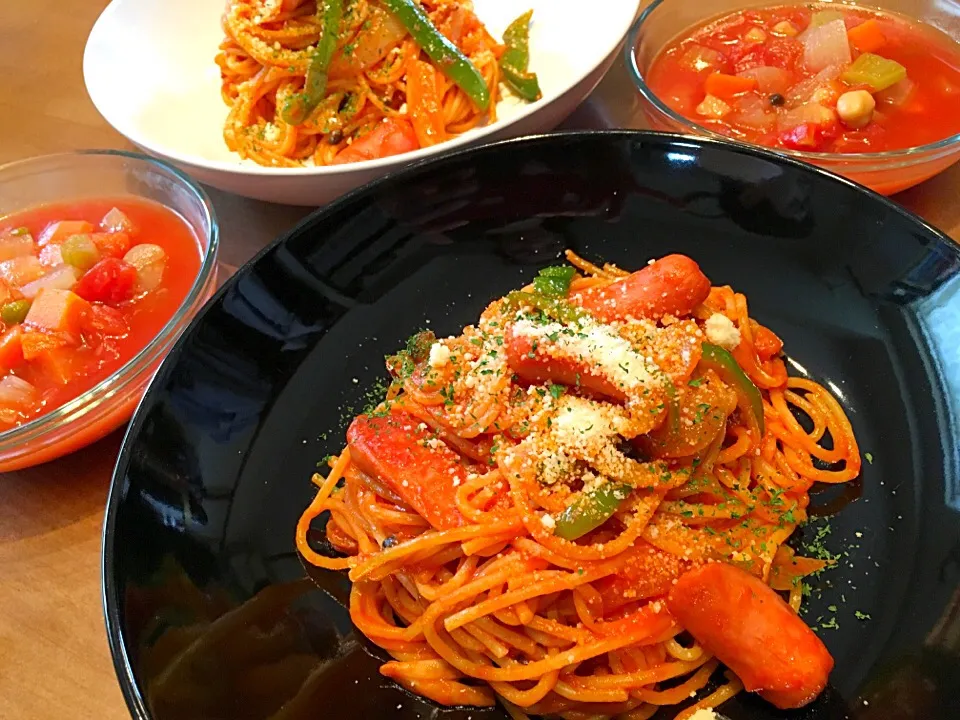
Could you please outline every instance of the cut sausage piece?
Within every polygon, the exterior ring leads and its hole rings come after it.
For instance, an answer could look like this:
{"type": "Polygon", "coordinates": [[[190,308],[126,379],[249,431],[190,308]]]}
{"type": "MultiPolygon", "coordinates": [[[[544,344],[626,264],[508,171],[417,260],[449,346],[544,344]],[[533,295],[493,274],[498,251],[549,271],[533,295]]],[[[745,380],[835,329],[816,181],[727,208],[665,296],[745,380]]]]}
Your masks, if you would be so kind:
{"type": "Polygon", "coordinates": [[[380,416],[359,415],[348,428],[347,436],[352,460],[361,470],[385,483],[408,505],[439,530],[449,529],[461,526],[465,521],[456,507],[456,489],[466,478],[466,470],[458,461],[458,456],[416,418],[405,412],[395,412],[380,416]]]}
{"type": "Polygon", "coordinates": [[[598,372],[598,368],[572,357],[559,357],[546,354],[543,350],[543,343],[511,330],[506,337],[507,361],[511,369],[524,380],[535,383],[550,382],[558,383],[573,387],[581,387],[604,396],[623,401],[628,396],[617,384],[598,372]]]}
{"type": "Polygon", "coordinates": [[[707,298],[712,285],[694,260],[684,255],[674,254],[665,257],[605,287],[589,289],[574,295],[572,299],[599,319],[605,322],[631,317],[656,319],[668,314],[680,317],[688,315],[707,298]]]}
{"type": "Polygon", "coordinates": [[[779,595],[759,579],[731,565],[714,562],[688,572],[681,576],[668,595],[668,608],[681,625],[706,649],[737,674],[748,691],[754,691],[779,708],[784,709],[803,707],[818,696],[826,686],[834,661],[824,644],[779,595]]]}

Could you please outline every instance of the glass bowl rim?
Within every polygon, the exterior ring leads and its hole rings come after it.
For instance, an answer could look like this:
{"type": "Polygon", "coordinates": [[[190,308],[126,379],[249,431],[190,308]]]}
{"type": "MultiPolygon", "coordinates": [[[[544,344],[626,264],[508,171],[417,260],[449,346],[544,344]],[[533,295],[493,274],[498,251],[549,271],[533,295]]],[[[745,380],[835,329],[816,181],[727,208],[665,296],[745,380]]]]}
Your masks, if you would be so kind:
{"type": "Polygon", "coordinates": [[[152,360],[153,355],[176,339],[180,326],[201,297],[216,269],[220,232],[219,223],[211,200],[203,188],[185,173],[169,163],[137,152],[107,149],[82,149],[73,151],[41,155],[13,161],[0,165],[0,177],[8,171],[46,162],[69,161],[78,157],[116,158],[136,161],[168,173],[200,203],[204,218],[210,229],[205,251],[201,246],[202,255],[200,268],[187,294],[175,312],[153,339],[110,375],[68,402],[21,425],[0,432],[0,456],[22,444],[41,438],[67,418],[64,428],[81,419],[96,408],[104,395],[125,390],[141,377],[143,361],[152,360]]]}
{"type": "MultiPolygon", "coordinates": [[[[834,153],[801,151],[784,148],[767,148],[776,152],[809,162],[816,161],[820,162],[874,164],[880,169],[891,169],[908,165],[915,161],[934,159],[943,151],[955,150],[960,144],[960,132],[934,142],[895,150],[864,153],[834,153]],[[902,161],[892,166],[891,161],[902,161]],[[934,158],[926,157],[934,153],[934,158]]],[[[662,102],[647,84],[637,62],[636,51],[643,27],[654,11],[669,0],[653,0],[639,15],[629,30],[624,47],[625,64],[631,80],[644,99],[674,122],[708,137],[754,145],[759,144],[722,135],[679,114],[662,102]]],[[[881,11],[881,8],[857,3],[857,7],[881,11]]],[[[773,6],[777,2],[771,1],[768,5],[773,6]]],[[[764,3],[756,7],[765,7],[764,3]]]]}

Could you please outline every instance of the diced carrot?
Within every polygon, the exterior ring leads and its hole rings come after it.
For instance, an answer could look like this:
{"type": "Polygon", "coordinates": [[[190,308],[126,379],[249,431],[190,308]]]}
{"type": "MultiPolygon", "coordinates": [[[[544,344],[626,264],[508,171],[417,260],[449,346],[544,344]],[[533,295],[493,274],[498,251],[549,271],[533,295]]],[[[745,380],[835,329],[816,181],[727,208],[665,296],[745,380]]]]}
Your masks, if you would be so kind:
{"type": "Polygon", "coordinates": [[[704,85],[705,92],[709,95],[723,99],[731,99],[739,95],[756,89],[758,84],[756,78],[715,72],[708,76],[704,85]]]}
{"type": "Polygon", "coordinates": [[[15,325],[6,331],[0,338],[0,372],[5,374],[22,363],[24,359],[23,351],[21,341],[23,333],[21,325],[15,325]]]}
{"type": "Polygon", "coordinates": [[[0,262],[0,278],[17,287],[33,281],[43,276],[46,270],[34,255],[23,256],[0,262]]]}
{"type": "Polygon", "coordinates": [[[850,28],[847,32],[849,42],[858,50],[862,53],[874,53],[885,45],[886,39],[879,22],[875,19],[870,19],[854,27],[850,28]]]}
{"type": "Polygon", "coordinates": [[[21,342],[22,355],[24,360],[31,362],[52,351],[69,345],[70,341],[63,333],[52,333],[27,329],[22,333],[21,342]]]}
{"type": "Polygon", "coordinates": [[[43,247],[48,244],[52,243],[59,244],[72,235],[92,232],[95,228],[91,223],[84,221],[59,221],[48,226],[42,231],[37,241],[39,246],[43,247]]]}
{"type": "MultiPolygon", "coordinates": [[[[56,346],[51,345],[33,357],[32,362],[46,377],[62,385],[65,384],[78,375],[78,362],[79,358],[75,349],[66,345],[56,346]]],[[[43,333],[26,333],[25,338],[29,335],[43,335],[43,333]]]]}
{"type": "Polygon", "coordinates": [[[52,288],[44,288],[36,296],[25,320],[25,325],[29,328],[58,333],[64,333],[79,340],[79,336],[83,325],[84,319],[90,308],[89,303],[71,291],[52,288]]]}
{"type": "Polygon", "coordinates": [[[94,244],[103,256],[122,259],[131,246],[131,240],[130,235],[126,232],[110,232],[106,233],[94,233],[90,236],[94,244]]]}

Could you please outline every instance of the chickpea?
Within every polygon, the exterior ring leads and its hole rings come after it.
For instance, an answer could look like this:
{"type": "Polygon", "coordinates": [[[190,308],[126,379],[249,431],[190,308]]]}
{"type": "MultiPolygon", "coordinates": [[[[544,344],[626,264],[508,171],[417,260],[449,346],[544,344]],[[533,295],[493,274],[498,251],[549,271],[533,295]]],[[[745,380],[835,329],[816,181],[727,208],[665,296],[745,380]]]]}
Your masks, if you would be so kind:
{"type": "Polygon", "coordinates": [[[876,104],[872,95],[867,90],[856,90],[843,93],[837,100],[837,112],[842,122],[850,128],[857,129],[864,127],[870,122],[876,104]]]}
{"type": "Polygon", "coordinates": [[[747,41],[761,43],[765,41],[767,37],[766,33],[761,29],[757,27],[753,27],[744,36],[747,41]]]}

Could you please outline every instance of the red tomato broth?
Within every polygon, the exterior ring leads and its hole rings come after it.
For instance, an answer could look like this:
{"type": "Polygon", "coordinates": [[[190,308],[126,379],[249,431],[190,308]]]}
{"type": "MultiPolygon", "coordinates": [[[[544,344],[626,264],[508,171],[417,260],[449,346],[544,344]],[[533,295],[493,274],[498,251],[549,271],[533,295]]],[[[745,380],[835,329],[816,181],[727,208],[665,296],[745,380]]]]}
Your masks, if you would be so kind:
{"type": "MultiPolygon", "coordinates": [[[[0,433],[48,413],[84,393],[113,374],[153,341],[182,304],[196,280],[201,264],[201,250],[198,240],[186,221],[171,209],[148,200],[132,197],[107,197],[52,203],[16,212],[0,219],[0,236],[13,229],[26,227],[35,240],[49,224],[63,220],[85,220],[97,226],[108,211],[115,207],[122,211],[138,229],[133,244],[151,243],[160,246],[167,255],[161,284],[153,290],[112,307],[127,324],[127,332],[119,337],[102,335],[95,331],[85,332],[82,344],[71,349],[66,361],[69,376],[64,383],[58,380],[55,373],[41,363],[24,363],[13,369],[0,368],[0,375],[12,374],[34,384],[43,400],[29,411],[19,408],[13,420],[9,407],[0,407],[0,433]]],[[[0,322],[5,333],[9,326],[0,322]]]]}
{"type": "MultiPolygon", "coordinates": [[[[665,47],[653,61],[645,77],[649,87],[671,110],[719,134],[770,147],[786,147],[777,117],[766,120],[774,125],[767,130],[738,122],[738,109],[719,120],[698,114],[697,107],[707,95],[704,86],[712,71],[734,74],[762,66],[780,68],[789,74],[789,88],[816,75],[803,65],[803,44],[798,38],[808,27],[813,14],[821,10],[840,11],[848,30],[872,18],[878,23],[886,40],[882,48],[873,52],[903,65],[915,87],[899,107],[877,102],[871,123],[861,129],[853,129],[837,122],[826,128],[814,147],[795,147],[815,152],[870,153],[915,147],[939,141],[960,132],[960,45],[932,28],[902,16],[846,6],[816,5],[808,6],[780,6],[738,11],[684,32],[665,47]],[[715,52],[721,56],[719,64],[709,64],[698,72],[685,65],[691,57],[700,57],[697,47],[706,49],[707,62],[715,52]],[[782,20],[792,23],[799,32],[794,38],[775,35],[771,29],[782,20]],[[756,26],[768,34],[765,42],[749,42],[743,37],[756,26]]],[[[755,89],[738,97],[753,96],[745,102],[763,105],[766,111],[776,114],[786,111],[771,107],[768,94],[755,89]]],[[[837,78],[832,96],[822,103],[831,109],[836,107],[837,94],[864,87],[844,84],[837,78]]],[[[854,60],[860,54],[851,47],[854,60]]]]}

